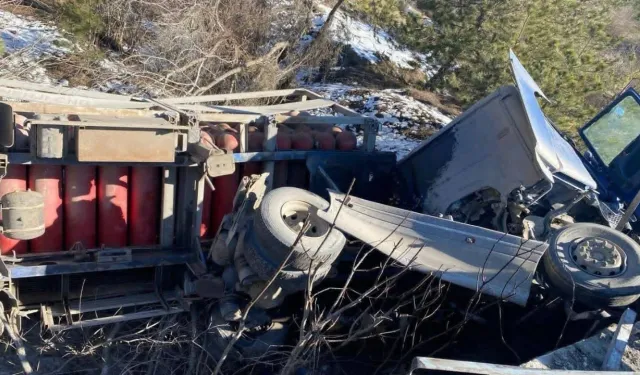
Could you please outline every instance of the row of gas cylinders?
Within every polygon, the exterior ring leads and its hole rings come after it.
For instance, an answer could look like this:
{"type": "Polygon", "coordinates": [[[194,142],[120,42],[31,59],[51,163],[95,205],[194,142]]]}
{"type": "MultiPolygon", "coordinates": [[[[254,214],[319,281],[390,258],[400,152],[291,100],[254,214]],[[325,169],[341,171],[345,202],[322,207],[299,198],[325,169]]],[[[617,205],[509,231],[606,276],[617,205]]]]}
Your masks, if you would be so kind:
{"type": "MultiPolygon", "coordinates": [[[[15,254],[51,252],[74,249],[87,249],[99,247],[150,246],[158,245],[161,214],[162,171],[160,167],[135,166],[47,165],[22,165],[10,164],[7,175],[0,181],[0,196],[13,191],[30,189],[42,193],[45,201],[45,232],[43,236],[29,241],[19,241],[0,236],[0,249],[3,254],[15,254]]],[[[204,238],[210,238],[214,236],[225,214],[230,213],[241,174],[245,176],[262,173],[262,163],[246,163],[233,174],[212,179],[215,192],[206,184],[204,197],[200,235],[204,238]]],[[[301,125],[296,129],[280,126],[277,136],[277,150],[308,150],[312,149],[329,150],[335,149],[350,150],[356,148],[356,137],[350,132],[343,132],[328,126],[320,130],[301,125]]],[[[304,186],[308,180],[304,161],[292,162],[276,162],[274,181],[275,186],[304,186]]],[[[238,151],[238,130],[226,124],[204,127],[201,133],[202,143],[210,143],[224,149],[238,151]]],[[[249,127],[248,152],[261,151],[264,140],[264,133],[255,127],[249,127]]]]}
{"type": "MultiPolygon", "coordinates": [[[[276,147],[278,151],[293,150],[340,150],[345,151],[354,150],[357,146],[356,136],[351,132],[332,125],[316,125],[310,126],[299,124],[287,126],[279,124],[276,139],[276,147]]],[[[214,236],[225,214],[231,212],[240,177],[262,173],[262,162],[251,162],[243,165],[241,170],[230,175],[213,178],[214,191],[205,185],[204,201],[200,234],[204,238],[210,238],[214,236]]],[[[304,161],[275,161],[273,187],[291,186],[305,188],[308,181],[307,170],[304,161]]],[[[218,147],[231,151],[239,151],[238,128],[225,124],[218,124],[203,129],[201,136],[203,143],[215,143],[218,147]]],[[[247,144],[248,152],[257,152],[262,151],[265,137],[262,126],[249,126],[248,131],[248,140],[247,144]]],[[[290,113],[291,116],[299,113],[290,113]]]]}

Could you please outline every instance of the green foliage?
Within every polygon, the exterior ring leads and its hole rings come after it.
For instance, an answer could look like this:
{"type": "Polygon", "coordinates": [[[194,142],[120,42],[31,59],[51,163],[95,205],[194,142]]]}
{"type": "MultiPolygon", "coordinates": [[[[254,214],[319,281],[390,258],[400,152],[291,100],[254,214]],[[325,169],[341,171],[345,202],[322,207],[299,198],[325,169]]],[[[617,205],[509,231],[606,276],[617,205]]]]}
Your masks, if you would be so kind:
{"type": "Polygon", "coordinates": [[[0,38],[0,56],[4,56],[5,51],[5,47],[3,39],[0,38]]]}
{"type": "Polygon", "coordinates": [[[367,21],[378,26],[389,27],[393,27],[404,22],[405,15],[403,11],[405,5],[403,0],[349,0],[347,5],[354,10],[359,12],[364,15],[367,21]]]}
{"type": "Polygon", "coordinates": [[[546,106],[545,111],[562,128],[571,129],[580,124],[598,109],[587,106],[585,99],[588,95],[615,87],[618,83],[608,68],[610,64],[604,53],[616,43],[606,30],[610,22],[610,11],[617,1],[581,0],[418,0],[418,6],[430,15],[433,25],[411,24],[412,29],[405,28],[405,41],[429,53],[440,67],[428,83],[429,88],[445,89],[465,104],[469,104],[488,94],[498,86],[511,83],[507,50],[512,49],[546,94],[554,103],[546,106]]]}
{"type": "Polygon", "coordinates": [[[104,32],[105,28],[104,20],[96,10],[101,0],[71,0],[62,3],[58,9],[58,14],[60,22],[64,29],[71,32],[78,37],[89,40],[104,32]]]}

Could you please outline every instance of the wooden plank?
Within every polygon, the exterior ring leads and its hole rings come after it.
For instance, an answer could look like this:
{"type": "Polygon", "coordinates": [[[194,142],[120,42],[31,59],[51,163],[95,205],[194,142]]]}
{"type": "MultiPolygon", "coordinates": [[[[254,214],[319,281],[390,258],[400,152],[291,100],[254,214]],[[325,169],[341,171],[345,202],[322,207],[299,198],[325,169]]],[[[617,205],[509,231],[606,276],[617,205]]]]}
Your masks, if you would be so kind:
{"type": "Polygon", "coordinates": [[[309,125],[320,124],[350,124],[361,125],[366,123],[367,118],[363,116],[358,117],[342,116],[291,116],[279,114],[275,116],[276,122],[286,124],[305,124],[309,125]]]}
{"type": "Polygon", "coordinates": [[[332,107],[332,108],[335,112],[340,113],[346,116],[351,116],[355,117],[360,116],[362,115],[354,111],[349,108],[336,103],[332,107]]]}
{"type": "MultiPolygon", "coordinates": [[[[332,108],[337,112],[345,115],[346,116],[361,116],[360,114],[352,110],[347,107],[341,105],[336,102],[332,108]]],[[[305,95],[313,99],[323,99],[324,97],[312,91],[305,89],[297,89],[297,94],[301,95],[305,95]]]]}
{"type": "Polygon", "coordinates": [[[295,94],[299,96],[306,96],[311,99],[321,99],[325,98],[321,95],[317,93],[307,89],[303,88],[299,88],[295,90],[295,94]]]}
{"type": "Polygon", "coordinates": [[[5,98],[9,98],[33,102],[42,102],[51,104],[55,104],[77,106],[90,106],[100,108],[137,109],[150,108],[156,104],[145,102],[126,101],[109,99],[100,99],[47,93],[18,89],[4,87],[0,87],[0,97],[5,98]]]}
{"type": "Polygon", "coordinates": [[[5,79],[0,79],[0,86],[10,88],[29,90],[62,95],[81,96],[90,98],[129,101],[133,98],[130,96],[107,93],[98,91],[73,88],[68,87],[54,86],[29,82],[17,80],[5,79]]]}
{"type": "Polygon", "coordinates": [[[161,209],[162,217],[160,225],[160,245],[164,247],[169,247],[173,245],[175,233],[175,220],[174,211],[177,176],[177,172],[175,167],[163,167],[163,183],[161,209]]]}
{"type": "Polygon", "coordinates": [[[268,106],[214,106],[212,107],[224,112],[228,111],[238,113],[254,113],[266,115],[273,115],[286,112],[308,110],[331,107],[335,105],[335,102],[325,99],[314,99],[309,101],[286,103],[268,106]]]}
{"type": "MultiPolygon", "coordinates": [[[[413,374],[418,370],[429,370],[443,372],[483,375],[539,375],[546,372],[544,370],[486,363],[454,360],[425,357],[416,357],[412,362],[411,369],[409,375],[413,374]]],[[[567,370],[554,370],[548,372],[554,375],[594,375],[593,371],[567,370]]],[[[629,374],[629,372],[615,371],[611,372],[607,372],[607,375],[622,375],[629,374]]]]}
{"type": "Polygon", "coordinates": [[[201,113],[222,113],[223,111],[217,108],[210,106],[194,104],[181,104],[176,106],[178,107],[176,108],[183,110],[187,110],[196,112],[201,113]]]}
{"type": "Polygon", "coordinates": [[[276,97],[287,96],[295,94],[298,91],[295,89],[285,89],[279,90],[253,92],[249,92],[225,94],[208,95],[204,96],[180,97],[174,97],[161,99],[164,103],[177,104],[202,103],[205,102],[217,102],[233,100],[252,99],[276,97]]]}
{"type": "Polygon", "coordinates": [[[630,308],[627,308],[621,317],[615,332],[608,347],[602,367],[602,371],[614,371],[619,370],[622,362],[622,358],[633,329],[633,325],[636,319],[636,312],[630,308]]]}
{"type": "Polygon", "coordinates": [[[257,114],[251,114],[229,113],[205,113],[198,115],[199,122],[209,122],[232,123],[248,123],[254,121],[258,119],[263,116],[257,114]]]}
{"type": "Polygon", "coordinates": [[[14,112],[29,114],[30,113],[64,115],[75,114],[80,115],[84,114],[93,115],[131,116],[144,117],[154,117],[159,114],[165,113],[167,111],[157,111],[142,109],[128,109],[106,108],[99,108],[91,106],[78,106],[59,104],[28,102],[3,101],[12,107],[14,112]]]}
{"type": "MultiPolygon", "coordinates": [[[[151,122],[147,121],[141,121],[146,123],[139,123],[135,121],[77,121],[55,120],[34,120],[29,122],[33,125],[71,126],[86,128],[92,127],[105,128],[137,129],[164,130],[168,131],[171,130],[179,130],[185,132],[189,131],[186,126],[172,125],[164,120],[151,122]]],[[[154,120],[152,119],[144,119],[147,120],[154,120]]]]}

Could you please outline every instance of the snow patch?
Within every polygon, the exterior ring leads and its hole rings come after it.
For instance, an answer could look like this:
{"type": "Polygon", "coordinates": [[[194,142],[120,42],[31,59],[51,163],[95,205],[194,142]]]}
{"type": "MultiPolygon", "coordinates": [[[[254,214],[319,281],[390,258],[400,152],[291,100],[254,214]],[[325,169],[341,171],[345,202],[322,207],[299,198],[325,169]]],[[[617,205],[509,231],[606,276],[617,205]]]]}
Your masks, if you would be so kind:
{"type": "MultiPolygon", "coordinates": [[[[380,63],[380,56],[384,56],[400,68],[411,69],[419,68],[429,75],[433,74],[434,70],[428,63],[428,56],[403,48],[385,31],[358,20],[339,10],[335,14],[330,30],[334,41],[348,45],[361,57],[373,64],[380,63]]],[[[317,3],[318,14],[314,17],[310,35],[305,36],[302,40],[311,40],[323,26],[332,8],[317,3]]]]}
{"type": "Polygon", "coordinates": [[[62,37],[55,26],[51,25],[47,25],[37,20],[25,18],[6,11],[0,11],[0,34],[3,40],[6,52],[11,53],[17,52],[23,50],[27,50],[29,56],[35,59],[50,57],[63,56],[71,51],[69,47],[73,44],[67,39],[62,37]]]}
{"type": "MultiPolygon", "coordinates": [[[[378,136],[376,140],[376,149],[380,151],[388,151],[395,152],[398,160],[405,156],[425,139],[450,122],[451,118],[443,114],[436,108],[418,101],[406,95],[404,91],[395,89],[379,90],[364,89],[342,84],[318,84],[307,87],[311,90],[321,94],[330,99],[348,107],[359,113],[376,119],[380,126],[378,136]]],[[[359,142],[362,142],[363,133],[359,131],[358,138],[359,142]]]]}
{"type": "Polygon", "coordinates": [[[72,42],[62,36],[56,27],[28,17],[22,17],[6,11],[0,11],[0,35],[5,47],[5,52],[9,55],[0,60],[0,68],[4,74],[22,78],[33,82],[46,83],[55,83],[47,74],[46,69],[42,66],[41,61],[48,59],[62,57],[71,51],[72,42]]]}

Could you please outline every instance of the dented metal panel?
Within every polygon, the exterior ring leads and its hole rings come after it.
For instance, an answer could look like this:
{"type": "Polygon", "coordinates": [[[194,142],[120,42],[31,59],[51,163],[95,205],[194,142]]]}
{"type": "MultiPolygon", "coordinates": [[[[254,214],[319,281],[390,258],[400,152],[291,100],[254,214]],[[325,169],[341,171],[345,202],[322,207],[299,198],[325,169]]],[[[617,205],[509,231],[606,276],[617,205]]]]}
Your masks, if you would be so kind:
{"type": "Polygon", "coordinates": [[[447,212],[452,203],[476,191],[489,187],[498,191],[505,202],[509,193],[520,186],[530,186],[545,178],[544,166],[540,165],[535,154],[536,139],[528,123],[517,89],[511,86],[501,88],[473,106],[435,135],[415,149],[405,158],[399,162],[399,169],[403,179],[411,183],[410,190],[416,193],[423,212],[434,214],[447,212]]]}
{"type": "Polygon", "coordinates": [[[353,197],[345,201],[346,195],[330,191],[330,207],[325,211],[319,211],[317,215],[329,222],[335,222],[337,228],[359,239],[401,263],[422,272],[436,272],[440,278],[451,283],[510,301],[525,306],[529,296],[531,283],[536,267],[548,245],[544,243],[461,223],[396,208],[353,197]]]}
{"type": "Polygon", "coordinates": [[[76,150],[78,161],[87,162],[174,162],[177,139],[177,133],[171,131],[157,130],[135,129],[126,130],[122,129],[76,128],[76,150]]]}
{"type": "Polygon", "coordinates": [[[593,189],[598,186],[589,173],[575,150],[558,132],[549,122],[541,109],[536,96],[539,96],[549,101],[537,84],[522,65],[514,53],[510,51],[510,58],[512,69],[529,123],[537,140],[536,147],[536,154],[544,166],[549,169],[546,173],[549,180],[553,182],[552,173],[561,172],[593,189]]]}

